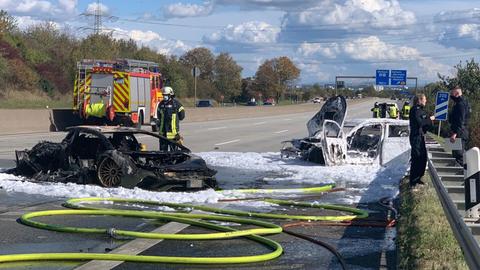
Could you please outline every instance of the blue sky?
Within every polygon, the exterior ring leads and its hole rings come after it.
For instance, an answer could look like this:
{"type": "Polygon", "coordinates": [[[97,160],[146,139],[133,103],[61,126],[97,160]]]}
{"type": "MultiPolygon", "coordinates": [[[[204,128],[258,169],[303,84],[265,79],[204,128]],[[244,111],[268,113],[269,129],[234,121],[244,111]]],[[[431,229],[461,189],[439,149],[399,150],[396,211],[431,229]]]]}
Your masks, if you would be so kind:
{"type": "MultiPolygon", "coordinates": [[[[408,76],[417,76],[423,82],[435,80],[437,73],[451,74],[453,65],[460,61],[480,56],[480,0],[459,1],[433,0],[306,0],[204,0],[200,1],[178,0],[155,1],[151,0],[128,1],[101,0],[102,13],[116,18],[104,21],[105,31],[112,31],[116,38],[131,38],[139,43],[166,54],[180,55],[190,49],[200,46],[206,46],[216,53],[229,51],[244,69],[243,76],[252,76],[259,64],[266,59],[285,55],[291,57],[302,70],[301,83],[328,82],[333,80],[336,75],[374,75],[376,69],[408,69],[408,76]]],[[[81,16],[82,13],[92,13],[96,1],[70,0],[28,0],[10,1],[0,1],[0,7],[18,17],[21,28],[46,20],[54,21],[60,27],[68,26],[74,29],[92,25],[92,20],[81,16]]],[[[89,30],[85,28],[78,36],[87,34],[89,30]]]]}

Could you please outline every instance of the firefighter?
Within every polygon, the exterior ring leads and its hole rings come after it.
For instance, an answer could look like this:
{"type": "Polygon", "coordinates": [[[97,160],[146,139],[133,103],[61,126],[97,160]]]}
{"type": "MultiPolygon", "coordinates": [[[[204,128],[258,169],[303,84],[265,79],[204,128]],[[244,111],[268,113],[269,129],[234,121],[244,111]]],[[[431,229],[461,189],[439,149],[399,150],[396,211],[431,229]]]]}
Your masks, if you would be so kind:
{"type": "Polygon", "coordinates": [[[376,118],[380,118],[380,108],[378,102],[375,102],[374,107],[370,110],[373,112],[373,116],[371,117],[376,118]]]}
{"type": "Polygon", "coordinates": [[[424,182],[420,180],[424,176],[427,160],[427,152],[425,144],[425,134],[433,125],[432,121],[436,118],[433,116],[428,116],[424,109],[427,101],[425,95],[421,94],[414,98],[414,105],[409,116],[410,126],[410,134],[409,139],[411,147],[411,163],[409,183],[412,188],[419,184],[424,186],[424,182]]]}
{"type": "MultiPolygon", "coordinates": [[[[185,111],[183,105],[179,101],[174,98],[174,92],[172,88],[167,86],[163,90],[163,99],[158,106],[157,111],[159,131],[159,134],[171,140],[181,143],[181,138],[179,134],[179,121],[182,121],[185,117],[185,111]]],[[[160,144],[160,147],[163,151],[168,146],[160,144]]]]}
{"type": "Polygon", "coordinates": [[[391,106],[390,105],[388,109],[389,115],[389,117],[393,119],[397,119],[398,115],[398,109],[396,105],[395,104],[391,106]]]}
{"type": "Polygon", "coordinates": [[[401,111],[401,118],[404,120],[408,120],[409,118],[411,108],[410,103],[407,99],[404,104],[401,111]]]}

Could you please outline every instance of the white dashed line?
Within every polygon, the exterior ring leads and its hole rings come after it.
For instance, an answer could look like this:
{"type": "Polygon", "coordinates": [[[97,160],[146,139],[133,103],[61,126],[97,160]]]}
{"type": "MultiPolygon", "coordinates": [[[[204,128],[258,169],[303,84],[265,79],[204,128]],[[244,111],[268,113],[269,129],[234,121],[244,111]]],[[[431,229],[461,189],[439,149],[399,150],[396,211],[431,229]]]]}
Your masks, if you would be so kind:
{"type": "Polygon", "coordinates": [[[224,126],[222,127],[218,127],[210,128],[206,129],[211,131],[214,130],[218,130],[225,129],[228,127],[224,126]]]}
{"type": "Polygon", "coordinates": [[[274,132],[274,134],[278,134],[287,132],[290,130],[282,130],[274,132]]]}
{"type": "Polygon", "coordinates": [[[268,122],[260,122],[252,124],[255,126],[260,125],[267,123],[268,122]]]}
{"type": "Polygon", "coordinates": [[[236,140],[235,140],[219,143],[215,144],[215,146],[219,146],[228,144],[237,142],[241,141],[238,139],[236,140]]]}
{"type": "Polygon", "coordinates": [[[291,121],[293,119],[288,118],[286,119],[283,120],[285,121],[291,121]]]}

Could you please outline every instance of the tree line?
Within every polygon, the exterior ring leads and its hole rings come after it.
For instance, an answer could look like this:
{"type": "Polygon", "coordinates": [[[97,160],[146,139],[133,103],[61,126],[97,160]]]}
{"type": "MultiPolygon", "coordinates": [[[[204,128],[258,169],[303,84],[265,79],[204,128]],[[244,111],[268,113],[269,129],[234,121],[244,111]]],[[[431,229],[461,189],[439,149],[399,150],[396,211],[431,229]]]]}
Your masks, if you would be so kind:
{"type": "Polygon", "coordinates": [[[25,29],[19,29],[16,19],[4,11],[0,11],[0,97],[8,98],[10,93],[15,92],[28,93],[34,95],[43,95],[53,99],[59,98],[71,95],[74,81],[77,61],[84,59],[102,59],[111,60],[119,58],[127,58],[157,62],[167,85],[172,86],[179,98],[188,98],[194,95],[194,84],[191,70],[194,66],[199,68],[201,72],[197,82],[197,93],[199,98],[208,98],[226,102],[239,101],[244,101],[257,96],[281,98],[293,87],[300,75],[300,71],[288,57],[280,57],[264,61],[260,66],[248,87],[242,77],[242,68],[232,57],[229,53],[225,52],[214,55],[208,48],[200,47],[192,49],[179,56],[171,55],[163,55],[148,47],[139,45],[133,40],[117,39],[111,34],[90,35],[85,37],[79,37],[74,34],[76,30],[72,29],[59,29],[52,23],[46,22],[33,25],[25,29]]]}

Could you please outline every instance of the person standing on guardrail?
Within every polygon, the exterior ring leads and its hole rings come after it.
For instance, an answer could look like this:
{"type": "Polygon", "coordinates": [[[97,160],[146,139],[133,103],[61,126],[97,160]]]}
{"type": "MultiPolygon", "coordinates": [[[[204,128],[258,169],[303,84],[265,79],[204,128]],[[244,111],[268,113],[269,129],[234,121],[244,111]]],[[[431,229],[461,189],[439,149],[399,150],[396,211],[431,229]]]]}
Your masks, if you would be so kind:
{"type": "Polygon", "coordinates": [[[413,103],[413,107],[409,114],[410,132],[409,140],[411,147],[411,162],[409,182],[412,188],[419,184],[424,186],[424,182],[420,180],[424,175],[427,162],[427,152],[425,144],[425,134],[433,125],[432,121],[436,118],[433,116],[428,116],[427,112],[424,110],[427,100],[425,94],[420,94],[415,97],[413,103]]]}
{"type": "Polygon", "coordinates": [[[450,135],[450,142],[453,143],[458,139],[461,139],[462,149],[460,150],[452,150],[452,154],[458,163],[463,167],[464,165],[463,156],[466,142],[468,138],[468,134],[467,123],[469,117],[470,111],[470,107],[467,102],[464,98],[462,94],[462,90],[458,85],[451,90],[450,94],[450,98],[454,101],[454,105],[449,115],[448,120],[451,128],[450,135]]]}

